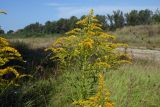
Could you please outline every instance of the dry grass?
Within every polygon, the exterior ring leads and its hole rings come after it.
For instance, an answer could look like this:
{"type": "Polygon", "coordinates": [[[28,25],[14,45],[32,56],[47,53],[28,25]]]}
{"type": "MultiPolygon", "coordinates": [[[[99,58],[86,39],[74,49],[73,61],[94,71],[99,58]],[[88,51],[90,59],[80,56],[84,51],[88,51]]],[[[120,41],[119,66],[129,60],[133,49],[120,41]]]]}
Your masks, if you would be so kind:
{"type": "Polygon", "coordinates": [[[121,29],[118,29],[114,32],[109,32],[112,34],[116,36],[117,38],[117,42],[119,42],[126,43],[130,45],[130,47],[143,47],[151,49],[160,48],[160,25],[141,25],[139,26],[131,26],[125,27],[121,29]]]}
{"type": "Polygon", "coordinates": [[[54,37],[43,37],[29,38],[25,38],[13,39],[9,39],[12,43],[21,42],[25,43],[26,44],[31,48],[34,49],[41,48],[45,48],[51,45],[57,37],[56,36],[54,37]]]}

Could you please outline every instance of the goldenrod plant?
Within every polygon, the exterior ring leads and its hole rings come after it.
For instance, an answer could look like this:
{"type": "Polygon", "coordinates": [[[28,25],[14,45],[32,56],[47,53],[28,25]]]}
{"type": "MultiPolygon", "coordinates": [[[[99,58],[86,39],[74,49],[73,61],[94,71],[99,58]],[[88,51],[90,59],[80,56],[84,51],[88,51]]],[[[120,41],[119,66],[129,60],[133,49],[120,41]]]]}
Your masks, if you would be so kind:
{"type": "Polygon", "coordinates": [[[59,63],[59,67],[63,72],[65,71],[69,72],[67,77],[66,77],[68,80],[68,84],[73,87],[70,89],[74,92],[71,94],[75,96],[70,96],[72,100],[86,99],[87,98],[95,94],[95,90],[94,88],[97,83],[98,78],[98,74],[103,72],[104,73],[112,69],[116,69],[120,65],[124,63],[130,63],[131,58],[124,52],[117,50],[118,47],[122,47],[127,48],[127,44],[122,44],[114,43],[114,41],[115,37],[109,34],[108,34],[101,29],[101,25],[98,21],[94,15],[94,11],[90,10],[89,14],[83,19],[77,22],[77,24],[79,27],[72,30],[66,33],[66,36],[61,37],[59,38],[48,48],[45,50],[51,52],[51,58],[53,61],[57,61],[59,63]],[[69,76],[73,73],[77,73],[75,72],[80,72],[80,74],[74,77],[69,76]],[[77,90],[77,92],[73,91],[77,90]]]}
{"type": "Polygon", "coordinates": [[[23,61],[20,53],[14,48],[12,48],[9,44],[8,40],[1,37],[0,38],[0,82],[2,86],[4,83],[8,83],[13,82],[17,79],[23,76],[14,68],[18,65],[12,66],[6,66],[6,64],[12,60],[16,60],[23,61]]]}
{"type": "MultiPolygon", "coordinates": [[[[4,38],[0,37],[0,85],[9,84],[9,83],[13,83],[20,78],[25,77],[23,76],[28,76],[26,75],[21,74],[14,68],[18,67],[18,65],[14,65],[10,66],[11,65],[5,65],[7,64],[12,60],[18,60],[23,62],[22,56],[21,55],[15,48],[11,47],[8,40],[4,38]]],[[[6,11],[2,10],[0,10],[0,14],[7,14],[6,11]]]]}
{"type": "Polygon", "coordinates": [[[114,107],[114,105],[111,101],[109,97],[110,97],[110,94],[106,87],[104,77],[105,76],[101,73],[99,73],[98,79],[99,79],[97,91],[96,95],[89,98],[85,100],[81,100],[75,101],[72,103],[75,105],[79,105],[83,107],[114,107]]]}
{"type": "Polygon", "coordinates": [[[124,53],[117,50],[115,49],[119,47],[125,47],[126,49],[127,45],[125,44],[121,44],[115,43],[113,42],[115,38],[114,36],[108,34],[101,29],[101,26],[95,16],[93,10],[90,10],[89,14],[83,19],[77,22],[77,25],[81,27],[77,28],[76,28],[66,33],[68,36],[58,38],[52,45],[52,46],[46,49],[52,52],[52,56],[51,59],[55,60],[60,62],[60,67],[65,68],[63,69],[82,70],[91,70],[98,72],[105,68],[107,71],[111,68],[115,68],[119,65],[126,62],[129,62],[130,59],[128,55],[124,53]]]}

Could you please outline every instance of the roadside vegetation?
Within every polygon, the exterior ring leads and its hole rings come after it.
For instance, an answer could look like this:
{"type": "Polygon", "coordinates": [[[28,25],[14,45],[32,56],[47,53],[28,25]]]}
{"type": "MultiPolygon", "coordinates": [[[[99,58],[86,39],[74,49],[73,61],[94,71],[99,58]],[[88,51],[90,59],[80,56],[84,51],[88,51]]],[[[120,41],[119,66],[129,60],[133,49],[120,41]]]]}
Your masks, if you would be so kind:
{"type": "MultiPolygon", "coordinates": [[[[150,19],[155,19],[152,25],[148,22],[142,24],[142,23],[135,21],[134,26],[131,26],[133,21],[129,22],[130,17],[134,17],[134,14],[151,13],[149,10],[139,11],[131,11],[131,13],[126,13],[126,17],[128,17],[128,25],[119,26],[119,25],[109,26],[109,33],[106,33],[103,23],[99,22],[98,20],[100,16],[95,17],[92,9],[90,13],[79,20],[74,20],[76,25],[67,30],[58,29],[60,30],[54,34],[51,32],[47,34],[39,32],[44,27],[37,23],[38,30],[33,30],[31,25],[23,29],[21,33],[24,31],[32,33],[30,34],[24,35],[20,38],[10,31],[8,38],[9,41],[1,37],[7,36],[3,34],[0,38],[0,54],[2,59],[0,69],[1,76],[0,79],[5,79],[3,75],[8,75],[9,72],[4,72],[6,67],[13,67],[14,72],[11,72],[15,76],[5,83],[1,81],[0,92],[0,101],[1,107],[125,107],[158,107],[160,104],[160,70],[159,66],[160,62],[149,59],[140,59],[129,56],[126,50],[129,43],[129,47],[145,47],[151,49],[160,48],[160,32],[159,30],[160,26],[157,22],[159,16],[158,9],[150,19]],[[19,59],[23,62],[11,62],[10,59],[19,59]],[[124,51],[116,50],[123,47],[124,51]],[[13,39],[10,35],[15,36],[13,39]],[[25,74],[20,78],[21,74],[25,74]],[[47,36],[42,36],[41,34],[46,35],[47,36]],[[33,32],[30,32],[32,28],[33,32]],[[64,34],[68,30],[69,32],[64,34]],[[40,34],[36,34],[38,31],[40,34]],[[64,35],[58,34],[63,33],[64,35]],[[28,31],[24,29],[29,29],[28,31]],[[13,50],[6,50],[11,49],[13,50]]],[[[123,12],[117,11],[113,12],[113,16],[107,16],[116,22],[116,16],[123,16],[123,12]]],[[[65,20],[61,19],[63,23],[64,24],[65,20]]],[[[48,22],[51,26],[53,23],[48,22]]]]}

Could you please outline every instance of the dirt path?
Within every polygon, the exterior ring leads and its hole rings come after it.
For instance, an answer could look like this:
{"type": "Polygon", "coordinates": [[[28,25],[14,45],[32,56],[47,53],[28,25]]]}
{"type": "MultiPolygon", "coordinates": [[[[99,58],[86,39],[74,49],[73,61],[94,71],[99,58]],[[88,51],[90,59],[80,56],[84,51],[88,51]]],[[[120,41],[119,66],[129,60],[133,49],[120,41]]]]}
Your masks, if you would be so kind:
{"type": "MultiPolygon", "coordinates": [[[[131,48],[127,49],[127,52],[134,58],[135,57],[136,58],[147,59],[151,60],[160,61],[160,50],[156,50],[142,49],[131,48]]],[[[119,49],[122,50],[124,49],[119,49]]]]}

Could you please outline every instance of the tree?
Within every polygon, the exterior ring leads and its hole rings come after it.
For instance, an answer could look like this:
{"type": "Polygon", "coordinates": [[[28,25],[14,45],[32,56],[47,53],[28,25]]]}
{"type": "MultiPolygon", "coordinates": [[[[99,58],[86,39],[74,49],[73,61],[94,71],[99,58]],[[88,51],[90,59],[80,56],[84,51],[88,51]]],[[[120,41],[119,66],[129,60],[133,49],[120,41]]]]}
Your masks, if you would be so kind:
{"type": "Polygon", "coordinates": [[[37,22],[32,24],[31,24],[27,26],[22,30],[25,35],[28,36],[39,36],[43,34],[44,32],[44,30],[43,25],[37,22]]]}
{"type": "Polygon", "coordinates": [[[109,30],[115,30],[115,29],[114,26],[115,28],[114,24],[114,20],[113,15],[109,15],[108,13],[107,18],[109,22],[109,30]]]}
{"type": "Polygon", "coordinates": [[[153,15],[152,19],[153,21],[153,23],[160,23],[160,10],[158,8],[153,15]]]}
{"type": "Polygon", "coordinates": [[[133,10],[129,13],[125,14],[126,18],[127,25],[132,25],[133,26],[141,24],[140,23],[139,18],[139,14],[137,10],[133,10]]]}
{"type": "Polygon", "coordinates": [[[141,23],[138,23],[142,25],[146,24],[150,24],[152,22],[152,18],[153,12],[147,9],[145,10],[140,10],[139,13],[139,22],[141,23]]]}
{"type": "Polygon", "coordinates": [[[13,34],[15,32],[12,30],[10,30],[6,33],[9,34],[13,34]]]}
{"type": "Polygon", "coordinates": [[[68,22],[69,30],[68,31],[73,29],[77,27],[76,23],[78,20],[79,19],[75,16],[71,16],[69,20],[68,18],[68,22]]]}
{"type": "Polygon", "coordinates": [[[47,21],[44,26],[44,33],[49,34],[57,33],[57,22],[56,21],[50,22],[52,21],[47,21]]]}
{"type": "Polygon", "coordinates": [[[4,30],[0,28],[0,35],[5,34],[4,30]]]}
{"type": "Polygon", "coordinates": [[[119,10],[115,11],[113,11],[113,15],[114,25],[115,27],[113,28],[122,28],[124,26],[125,22],[123,14],[123,12],[119,10]]]}

